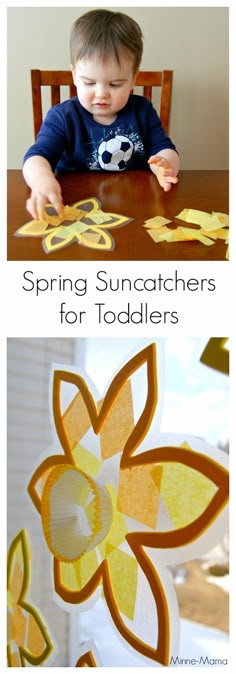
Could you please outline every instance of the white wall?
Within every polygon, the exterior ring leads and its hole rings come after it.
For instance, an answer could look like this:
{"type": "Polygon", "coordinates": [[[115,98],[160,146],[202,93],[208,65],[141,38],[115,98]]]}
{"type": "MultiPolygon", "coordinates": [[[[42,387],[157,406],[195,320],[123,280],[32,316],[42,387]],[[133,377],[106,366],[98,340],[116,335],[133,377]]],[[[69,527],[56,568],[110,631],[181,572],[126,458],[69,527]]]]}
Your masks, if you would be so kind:
{"type": "MultiPolygon", "coordinates": [[[[228,24],[229,12],[227,7],[111,7],[128,14],[138,21],[142,29],[144,37],[144,52],[142,69],[174,69],[174,84],[170,133],[180,152],[182,169],[228,169],[228,24]]],[[[31,103],[30,68],[49,69],[68,69],[70,62],[68,42],[72,23],[81,14],[88,11],[88,7],[9,7],[8,12],[8,168],[21,168],[23,155],[33,141],[32,108],[31,103]]]]}

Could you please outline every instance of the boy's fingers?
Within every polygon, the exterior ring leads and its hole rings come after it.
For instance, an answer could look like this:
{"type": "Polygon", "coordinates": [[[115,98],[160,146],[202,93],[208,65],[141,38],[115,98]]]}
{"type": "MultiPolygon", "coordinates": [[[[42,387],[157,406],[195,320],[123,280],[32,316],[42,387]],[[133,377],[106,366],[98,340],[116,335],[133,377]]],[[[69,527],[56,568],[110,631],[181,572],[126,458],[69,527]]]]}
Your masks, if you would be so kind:
{"type": "Polygon", "coordinates": [[[151,156],[148,161],[149,164],[160,164],[161,160],[162,161],[164,160],[160,157],[151,156]]]}
{"type": "Polygon", "coordinates": [[[36,197],[30,197],[26,203],[26,207],[33,219],[39,219],[43,220],[45,215],[45,206],[49,201],[54,207],[59,216],[63,216],[63,205],[62,198],[54,193],[52,193],[47,196],[39,195],[36,197]]]}
{"type": "Polygon", "coordinates": [[[171,183],[176,184],[178,181],[178,177],[169,175],[165,175],[160,178],[160,182],[167,183],[171,183]]]}
{"type": "Polygon", "coordinates": [[[39,215],[36,204],[34,199],[30,198],[29,198],[26,203],[26,208],[34,220],[39,218],[39,215]]]}
{"type": "Polygon", "coordinates": [[[169,162],[164,158],[162,157],[151,156],[148,161],[148,164],[156,165],[158,167],[162,167],[167,169],[171,169],[169,162]]]}
{"type": "Polygon", "coordinates": [[[43,196],[39,196],[37,200],[37,208],[38,216],[42,221],[44,217],[44,215],[45,207],[48,200],[43,196]]]}
{"type": "Polygon", "coordinates": [[[53,192],[48,195],[49,196],[49,200],[50,202],[54,207],[59,216],[62,216],[63,214],[63,203],[61,195],[57,193],[53,192]]]}
{"type": "Polygon", "coordinates": [[[171,189],[171,185],[174,184],[176,184],[178,182],[178,178],[173,176],[168,176],[160,183],[164,190],[164,191],[168,191],[171,189]]]}
{"type": "Polygon", "coordinates": [[[31,201],[30,199],[27,199],[26,204],[26,208],[27,210],[34,219],[35,217],[34,210],[32,206],[31,201]]]}

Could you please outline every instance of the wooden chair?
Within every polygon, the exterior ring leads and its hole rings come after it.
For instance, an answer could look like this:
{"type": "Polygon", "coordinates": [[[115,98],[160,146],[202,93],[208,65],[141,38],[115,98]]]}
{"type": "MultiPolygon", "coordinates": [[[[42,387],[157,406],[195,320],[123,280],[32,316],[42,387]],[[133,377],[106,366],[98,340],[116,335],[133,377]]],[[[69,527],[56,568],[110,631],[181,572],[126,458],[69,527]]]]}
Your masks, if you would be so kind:
{"type": "MultiPolygon", "coordinates": [[[[60,86],[69,86],[69,97],[76,96],[76,89],[73,83],[71,71],[44,71],[35,69],[31,71],[31,82],[33,110],[34,132],[36,137],[43,121],[42,93],[41,88],[47,85],[51,90],[51,106],[55,105],[61,102],[60,86]]],[[[171,108],[171,101],[173,74],[173,70],[164,70],[162,71],[140,71],[135,82],[135,86],[141,86],[143,89],[143,94],[148,100],[152,100],[152,91],[153,87],[161,87],[160,108],[159,115],[164,129],[168,134],[171,108]]]]}
{"type": "Polygon", "coordinates": [[[173,70],[165,70],[161,71],[140,71],[137,76],[135,86],[139,86],[143,87],[143,96],[152,101],[152,91],[153,87],[159,87],[161,92],[160,99],[160,103],[159,116],[166,133],[168,134],[170,122],[173,75],[173,70]]]}

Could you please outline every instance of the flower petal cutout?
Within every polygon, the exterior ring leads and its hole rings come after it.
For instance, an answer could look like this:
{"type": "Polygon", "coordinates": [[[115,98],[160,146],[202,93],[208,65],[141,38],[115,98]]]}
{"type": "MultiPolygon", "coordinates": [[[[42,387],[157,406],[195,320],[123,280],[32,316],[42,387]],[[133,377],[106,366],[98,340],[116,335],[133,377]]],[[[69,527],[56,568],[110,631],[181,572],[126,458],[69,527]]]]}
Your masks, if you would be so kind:
{"type": "MultiPolygon", "coordinates": [[[[208,456],[184,447],[179,447],[165,446],[155,448],[132,457],[132,465],[162,464],[169,463],[180,463],[193,469],[204,475],[216,485],[217,490],[205,509],[195,520],[183,527],[167,531],[143,532],[136,532],[132,534],[135,540],[145,546],[159,548],[176,548],[187,545],[202,535],[203,532],[208,529],[228,502],[229,494],[229,478],[228,471],[221,465],[208,456]]],[[[129,460],[127,466],[131,465],[129,460]]]]}
{"type": "MultiPolygon", "coordinates": [[[[127,534],[127,539],[134,555],[147,580],[150,591],[153,598],[158,627],[157,632],[157,641],[156,646],[150,645],[135,634],[125,622],[119,610],[114,594],[107,560],[105,566],[103,580],[104,593],[107,605],[114,624],[125,641],[127,641],[134,650],[140,652],[144,657],[165,665],[169,665],[170,653],[171,627],[171,619],[165,585],[162,578],[160,578],[157,569],[153,564],[150,558],[139,543],[133,538],[133,534],[127,534]]],[[[174,607],[172,604],[172,612],[174,612],[174,607]]]]}
{"type": "Polygon", "coordinates": [[[63,381],[73,384],[81,393],[89,415],[94,433],[99,433],[115,399],[129,377],[139,368],[144,364],[147,366],[147,396],[144,408],[124,447],[120,466],[132,464],[132,460],[131,455],[145,436],[149,428],[154,415],[157,402],[156,359],[155,344],[151,344],[133,356],[119,371],[113,379],[105,395],[99,411],[91,393],[83,377],[75,373],[59,370],[54,370],[53,387],[53,414],[57,433],[65,454],[71,456],[71,452],[70,445],[63,421],[60,399],[60,386],[63,381]]]}
{"type": "Polygon", "coordinates": [[[29,551],[26,532],[25,530],[21,530],[18,535],[14,538],[9,548],[7,570],[8,606],[10,623],[12,623],[12,628],[7,649],[8,657],[8,666],[25,666],[25,661],[35,666],[42,664],[51,654],[53,647],[48,631],[39,613],[36,608],[25,600],[25,597],[30,585],[30,574],[29,551]]]}

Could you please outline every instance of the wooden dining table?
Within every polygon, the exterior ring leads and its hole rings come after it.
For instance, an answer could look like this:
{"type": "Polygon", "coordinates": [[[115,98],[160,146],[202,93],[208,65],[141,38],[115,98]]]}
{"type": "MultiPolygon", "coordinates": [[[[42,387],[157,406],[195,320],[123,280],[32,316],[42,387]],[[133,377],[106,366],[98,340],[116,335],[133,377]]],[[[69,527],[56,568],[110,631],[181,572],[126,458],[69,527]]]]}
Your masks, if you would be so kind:
{"type": "Polygon", "coordinates": [[[181,222],[173,219],[185,208],[196,209],[209,212],[229,213],[229,171],[215,170],[186,170],[180,171],[178,184],[174,185],[170,191],[165,193],[159,185],[154,175],[149,171],[128,171],[118,175],[114,173],[92,173],[62,175],[58,178],[61,186],[64,204],[71,205],[80,200],[93,197],[99,200],[103,211],[121,214],[131,219],[127,224],[111,231],[114,241],[114,249],[109,251],[88,248],[75,242],[62,249],[47,254],[42,247],[42,237],[18,237],[16,232],[21,226],[32,219],[26,209],[26,201],[30,192],[20,170],[8,170],[8,217],[7,260],[66,260],[101,261],[124,260],[203,261],[226,260],[226,245],[224,240],[217,239],[213,245],[207,246],[198,241],[170,242],[154,242],[144,225],[145,221],[158,215],[163,216],[174,223],[168,226],[174,228],[181,222]]]}

